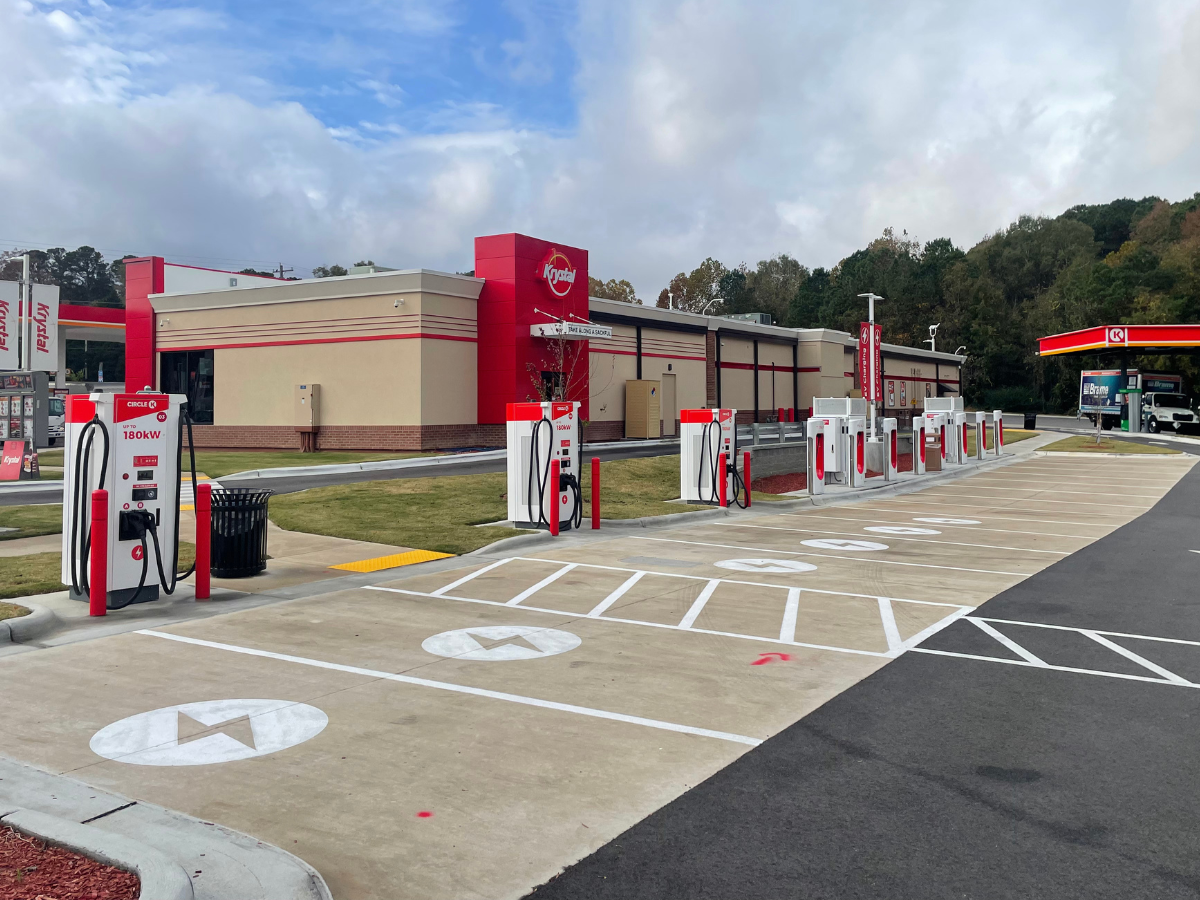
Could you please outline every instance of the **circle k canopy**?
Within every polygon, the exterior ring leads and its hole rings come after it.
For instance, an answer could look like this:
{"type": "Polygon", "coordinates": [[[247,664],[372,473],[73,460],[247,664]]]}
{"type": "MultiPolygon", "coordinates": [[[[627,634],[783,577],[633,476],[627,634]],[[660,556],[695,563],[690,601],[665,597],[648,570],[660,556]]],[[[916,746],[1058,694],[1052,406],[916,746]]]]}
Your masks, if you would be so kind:
{"type": "Polygon", "coordinates": [[[1117,325],[1113,326],[1101,326],[1040,338],[1038,352],[1040,356],[1092,353],[1107,350],[1133,350],[1139,352],[1159,352],[1172,353],[1189,350],[1200,349],[1200,325],[1117,325]]]}

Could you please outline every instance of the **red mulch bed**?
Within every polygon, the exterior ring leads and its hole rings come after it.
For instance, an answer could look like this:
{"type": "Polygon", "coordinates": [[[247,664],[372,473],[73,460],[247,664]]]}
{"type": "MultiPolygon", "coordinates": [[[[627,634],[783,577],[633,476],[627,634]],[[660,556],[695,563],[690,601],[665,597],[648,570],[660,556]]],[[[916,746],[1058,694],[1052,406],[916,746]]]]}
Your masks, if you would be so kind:
{"type": "Polygon", "coordinates": [[[39,840],[19,833],[9,827],[0,827],[0,897],[4,900],[136,900],[140,893],[140,883],[137,875],[95,861],[65,849],[49,846],[39,840]]]}
{"type": "MultiPolygon", "coordinates": [[[[805,489],[807,485],[806,474],[802,472],[770,476],[752,480],[752,490],[757,492],[775,494],[782,494],[805,489]]],[[[913,460],[912,453],[898,455],[898,472],[911,472],[913,468],[913,460]]],[[[867,477],[882,477],[882,473],[868,470],[867,477]]]]}

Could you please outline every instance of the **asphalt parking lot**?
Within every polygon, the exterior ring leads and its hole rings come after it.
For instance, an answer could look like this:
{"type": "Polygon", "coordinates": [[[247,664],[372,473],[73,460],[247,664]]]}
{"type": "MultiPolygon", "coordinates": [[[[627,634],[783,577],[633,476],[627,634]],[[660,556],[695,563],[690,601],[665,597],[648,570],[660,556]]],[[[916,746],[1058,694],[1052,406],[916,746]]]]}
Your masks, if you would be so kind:
{"type": "MultiPolygon", "coordinates": [[[[1086,621],[1060,581],[1053,598],[1028,586],[1082,559],[1156,504],[1190,470],[1191,458],[1065,459],[1030,457],[921,491],[847,505],[773,512],[636,532],[584,533],[553,544],[380,574],[375,584],[222,616],[0,659],[5,682],[39,687],[10,694],[0,753],[247,832],[299,855],[323,874],[336,898],[516,898],[584,858],[536,896],[798,896],[911,896],[927,852],[913,827],[935,827],[947,845],[962,836],[940,828],[927,783],[881,784],[846,770],[862,740],[870,744],[862,765],[890,753],[891,741],[938,734],[943,754],[988,744],[998,792],[1021,790],[1004,772],[1048,767],[1017,764],[999,746],[994,697],[978,696],[959,729],[945,727],[977,685],[1040,677],[1086,698],[1109,691],[1159,692],[1139,709],[1143,722],[1169,692],[1193,696],[1160,673],[1104,645],[1122,640],[1079,631],[1147,621],[1116,610],[1086,621]],[[847,840],[841,822],[887,833],[912,852],[907,875],[894,875],[894,853],[847,840]],[[1076,636],[1118,660],[1102,664],[1085,654],[1055,656],[1040,632],[1076,636]],[[839,870],[815,876],[815,856],[838,849],[839,870]],[[883,706],[870,692],[881,679],[900,680],[883,706]]],[[[1085,703],[1074,703],[1053,746],[1091,733],[1085,703]]],[[[1023,688],[1010,695],[1046,729],[1043,691],[1023,688]]],[[[1170,637],[1171,616],[1162,617],[1124,631],[1170,637]]],[[[1075,578],[1106,584],[1112,577],[1089,563],[1075,578]]],[[[953,896],[1036,896],[1038,892],[967,892],[953,896]]],[[[1080,780],[1105,750],[1078,759],[1080,780]]],[[[1002,720],[1012,730],[1021,708],[1002,720]]]]}

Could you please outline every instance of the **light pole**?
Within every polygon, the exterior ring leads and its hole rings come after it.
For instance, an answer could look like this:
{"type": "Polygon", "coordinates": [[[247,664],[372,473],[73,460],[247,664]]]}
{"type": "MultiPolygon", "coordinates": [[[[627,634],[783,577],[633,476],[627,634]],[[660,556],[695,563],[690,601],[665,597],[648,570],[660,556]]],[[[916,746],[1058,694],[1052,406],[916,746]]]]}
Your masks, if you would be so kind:
{"type": "MultiPolygon", "coordinates": [[[[873,441],[875,437],[875,420],[876,356],[875,324],[874,317],[875,301],[884,299],[880,296],[870,292],[857,295],[868,300],[869,346],[868,350],[869,360],[869,389],[868,394],[870,398],[869,439],[873,441]]],[[[880,381],[883,379],[880,372],[880,381]]]]}

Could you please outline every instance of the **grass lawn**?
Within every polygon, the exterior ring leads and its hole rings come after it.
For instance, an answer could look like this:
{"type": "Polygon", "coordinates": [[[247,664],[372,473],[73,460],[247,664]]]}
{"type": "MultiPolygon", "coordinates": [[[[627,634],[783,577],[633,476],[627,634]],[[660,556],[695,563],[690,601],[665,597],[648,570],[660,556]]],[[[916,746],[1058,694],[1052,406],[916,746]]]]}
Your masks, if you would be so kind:
{"type": "MultiPolygon", "coordinates": [[[[503,520],[507,517],[506,476],[502,473],[482,475],[450,476],[382,481],[320,488],[276,497],[270,501],[270,519],[285,529],[450,553],[462,554],[523,531],[505,527],[474,527],[478,524],[503,520]]],[[[666,501],[679,496],[679,456],[646,458],[601,463],[602,515],[605,519],[625,519],[685,512],[691,508],[666,501]]],[[[584,528],[590,519],[590,461],[583,470],[584,528]]],[[[755,492],[754,500],[772,501],[783,498],[755,492]]]]}
{"type": "Polygon", "coordinates": [[[0,620],[15,618],[29,614],[29,610],[23,607],[11,604],[0,602],[0,620]]]}
{"type": "Polygon", "coordinates": [[[1163,455],[1177,454],[1180,452],[1170,448],[1108,438],[1103,438],[1098,445],[1093,435],[1074,435],[1041,448],[1045,451],[1056,452],[1083,452],[1103,454],[1108,453],[1150,454],[1163,455]]]}
{"type": "Polygon", "coordinates": [[[47,505],[0,506],[0,527],[17,528],[17,531],[0,532],[0,540],[9,540],[40,535],[61,533],[62,523],[62,504],[46,504],[47,505]]]}
{"type": "MultiPolygon", "coordinates": [[[[1004,428],[1004,440],[1005,446],[1025,440],[1036,436],[1037,432],[1032,431],[1004,428]]],[[[968,456],[974,457],[976,450],[975,429],[972,425],[968,430],[968,456]]],[[[992,451],[993,436],[989,432],[988,441],[988,452],[992,451]]]]}
{"type": "MultiPolygon", "coordinates": [[[[63,590],[64,586],[61,581],[61,553],[52,552],[13,557],[0,557],[0,598],[20,597],[63,590]]],[[[194,561],[195,545],[188,542],[180,542],[179,562],[182,571],[194,561]]],[[[157,572],[152,558],[147,580],[157,579],[157,572]]],[[[0,603],[0,619],[5,618],[3,609],[13,605],[0,603]]]]}

